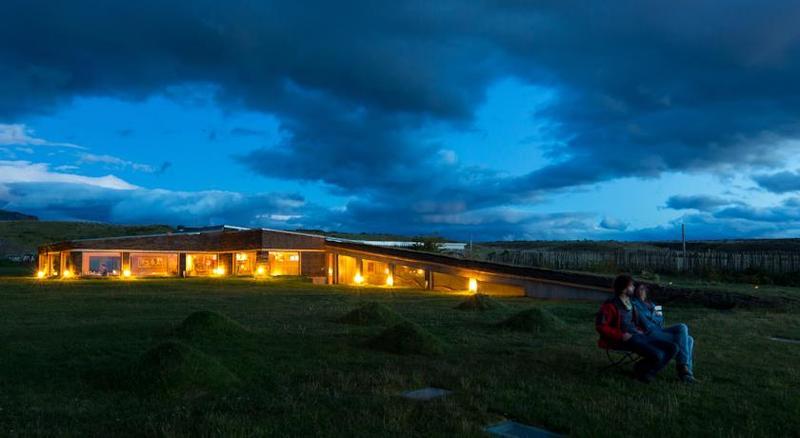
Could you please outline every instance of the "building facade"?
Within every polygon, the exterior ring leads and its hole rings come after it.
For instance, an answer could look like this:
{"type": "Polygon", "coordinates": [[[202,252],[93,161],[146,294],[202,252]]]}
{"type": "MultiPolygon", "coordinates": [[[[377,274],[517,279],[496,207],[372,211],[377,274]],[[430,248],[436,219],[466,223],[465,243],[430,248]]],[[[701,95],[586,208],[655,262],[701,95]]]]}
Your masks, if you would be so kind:
{"type": "Polygon", "coordinates": [[[494,295],[597,299],[605,298],[608,294],[607,280],[589,275],[572,274],[535,268],[511,266],[416,251],[405,248],[385,247],[310,234],[264,229],[251,229],[225,226],[216,228],[154,235],[73,240],[44,245],[38,249],[38,278],[102,277],[117,278],[166,277],[227,277],[305,276],[318,284],[337,284],[416,288],[455,292],[476,291],[494,295]]]}

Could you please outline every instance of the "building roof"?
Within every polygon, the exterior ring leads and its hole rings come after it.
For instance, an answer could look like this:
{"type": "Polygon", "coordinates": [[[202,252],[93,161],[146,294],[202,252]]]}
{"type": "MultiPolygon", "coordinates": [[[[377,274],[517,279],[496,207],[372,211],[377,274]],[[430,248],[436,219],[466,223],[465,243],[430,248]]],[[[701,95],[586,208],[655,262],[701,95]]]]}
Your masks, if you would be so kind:
{"type": "Polygon", "coordinates": [[[204,230],[136,236],[128,236],[71,240],[41,246],[38,251],[47,252],[69,250],[116,250],[181,251],[220,251],[243,250],[272,249],[323,249],[325,241],[324,237],[304,234],[264,229],[248,229],[223,226],[204,230]]]}

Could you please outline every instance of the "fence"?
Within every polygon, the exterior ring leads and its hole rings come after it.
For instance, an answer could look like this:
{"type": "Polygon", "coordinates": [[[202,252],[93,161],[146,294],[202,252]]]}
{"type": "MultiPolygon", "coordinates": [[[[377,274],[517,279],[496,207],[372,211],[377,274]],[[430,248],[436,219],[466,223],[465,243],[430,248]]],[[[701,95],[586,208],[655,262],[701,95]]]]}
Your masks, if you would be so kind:
{"type": "Polygon", "coordinates": [[[500,250],[488,253],[485,257],[488,261],[517,265],[569,270],[612,270],[664,272],[688,271],[699,273],[713,271],[742,272],[748,270],[757,270],[774,274],[800,273],[800,251],[744,251],[734,252],[707,250],[703,251],[687,251],[685,263],[682,251],[670,249],[615,249],[604,251],[595,251],[577,250],[573,251],[555,250],[537,250],[500,250]]]}

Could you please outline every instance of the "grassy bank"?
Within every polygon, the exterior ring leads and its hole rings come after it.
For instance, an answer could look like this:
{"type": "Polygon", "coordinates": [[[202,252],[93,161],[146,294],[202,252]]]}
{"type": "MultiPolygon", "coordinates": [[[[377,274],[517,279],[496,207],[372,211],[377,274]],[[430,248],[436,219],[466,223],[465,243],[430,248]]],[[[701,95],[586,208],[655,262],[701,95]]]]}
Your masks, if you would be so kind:
{"type": "Polygon", "coordinates": [[[2,278],[0,288],[4,316],[0,322],[0,433],[4,435],[223,435],[424,436],[481,435],[483,426],[508,418],[575,435],[622,435],[787,436],[800,429],[800,346],[767,340],[772,335],[800,338],[800,319],[794,311],[774,312],[747,310],[720,311],[697,307],[668,307],[668,322],[687,321],[697,341],[696,371],[703,384],[695,387],[682,386],[669,369],[652,385],[639,384],[622,371],[602,372],[606,359],[597,346],[593,325],[594,303],[543,302],[522,298],[497,299],[502,305],[483,312],[455,309],[466,297],[430,292],[338,287],[315,287],[299,281],[208,280],[50,281],[2,278]],[[371,348],[397,322],[395,313],[425,342],[435,342],[437,348],[421,354],[397,354],[371,348]],[[341,318],[365,302],[375,302],[393,311],[384,324],[343,324],[341,318]],[[397,397],[401,391],[435,385],[455,392],[443,400],[420,403],[397,397]],[[531,307],[543,310],[548,323],[529,330],[525,325],[498,324],[531,307]]]}

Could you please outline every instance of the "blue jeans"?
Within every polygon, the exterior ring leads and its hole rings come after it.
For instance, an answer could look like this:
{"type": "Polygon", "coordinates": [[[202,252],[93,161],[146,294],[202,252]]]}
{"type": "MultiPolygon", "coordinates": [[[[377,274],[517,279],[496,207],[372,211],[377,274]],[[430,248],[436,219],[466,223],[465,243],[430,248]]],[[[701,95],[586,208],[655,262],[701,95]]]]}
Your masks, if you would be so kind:
{"type": "Polygon", "coordinates": [[[678,351],[676,357],[676,362],[679,366],[684,365],[688,366],[689,374],[693,374],[693,362],[692,358],[693,354],[694,339],[689,334],[687,325],[682,323],[665,328],[655,329],[647,333],[648,338],[672,342],[678,345],[678,351]]]}
{"type": "Polygon", "coordinates": [[[632,351],[643,358],[636,363],[634,370],[638,376],[643,376],[648,375],[653,376],[666,366],[669,362],[676,354],[677,350],[677,346],[673,341],[653,338],[642,334],[635,334],[627,341],[621,343],[621,349],[632,351]]]}

